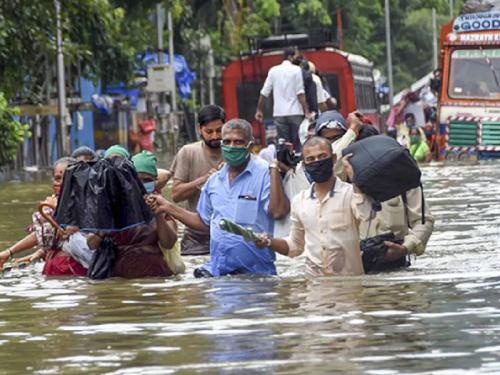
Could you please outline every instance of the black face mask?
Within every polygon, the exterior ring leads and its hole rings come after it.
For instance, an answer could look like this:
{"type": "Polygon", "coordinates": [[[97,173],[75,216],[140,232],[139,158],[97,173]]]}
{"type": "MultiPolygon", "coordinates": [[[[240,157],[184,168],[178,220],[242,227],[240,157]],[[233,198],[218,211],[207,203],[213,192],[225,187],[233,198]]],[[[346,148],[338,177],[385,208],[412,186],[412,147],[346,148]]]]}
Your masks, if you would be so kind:
{"type": "Polygon", "coordinates": [[[306,175],[309,178],[313,181],[318,183],[322,183],[328,181],[332,177],[333,173],[333,159],[330,157],[324,159],[318,160],[312,163],[304,164],[306,175]]]}
{"type": "Polygon", "coordinates": [[[220,148],[221,144],[221,139],[215,139],[209,140],[207,141],[202,135],[201,137],[205,143],[209,148],[216,149],[220,148]]]}

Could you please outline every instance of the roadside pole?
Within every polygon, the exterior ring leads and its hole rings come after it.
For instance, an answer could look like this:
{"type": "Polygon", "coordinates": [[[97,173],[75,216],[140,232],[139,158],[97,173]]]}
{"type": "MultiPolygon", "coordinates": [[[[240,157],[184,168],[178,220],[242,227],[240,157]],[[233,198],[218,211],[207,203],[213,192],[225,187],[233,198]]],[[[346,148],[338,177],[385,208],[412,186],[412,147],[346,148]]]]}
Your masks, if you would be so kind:
{"type": "Polygon", "coordinates": [[[438,67],[438,55],[437,38],[437,34],[436,13],[436,9],[432,7],[432,28],[433,48],[433,70],[436,70],[438,67]]]}
{"type": "Polygon", "coordinates": [[[177,147],[178,125],[177,110],[177,106],[175,72],[174,40],[174,34],[172,16],[171,12],[169,10],[167,17],[167,23],[169,35],[169,62],[171,66],[172,81],[173,85],[171,92],[171,104],[172,106],[170,115],[169,128],[170,136],[172,140],[172,154],[175,154],[177,147]]]}
{"type": "Polygon", "coordinates": [[[389,0],[385,0],[385,29],[386,37],[387,71],[389,87],[389,100],[390,110],[392,110],[393,102],[393,75],[391,43],[390,17],[389,0]]]}
{"type": "Polygon", "coordinates": [[[58,157],[66,156],[68,154],[65,118],[66,112],[66,97],[65,82],[64,61],[63,48],[61,24],[61,8],[59,0],[54,0],[56,15],[56,40],[57,62],[57,76],[58,98],[57,134],[57,143],[58,157]]]}
{"type": "Polygon", "coordinates": [[[449,0],[449,5],[450,19],[453,19],[454,13],[454,2],[453,0],[449,0]]]}
{"type": "MultiPolygon", "coordinates": [[[[164,49],[163,33],[164,25],[164,12],[161,3],[156,3],[156,17],[157,39],[158,64],[162,65],[164,62],[164,49]]],[[[165,107],[166,100],[164,92],[158,93],[159,99],[158,115],[159,121],[158,131],[161,147],[161,151],[165,153],[166,143],[166,132],[165,115],[163,111],[165,107]]]]}

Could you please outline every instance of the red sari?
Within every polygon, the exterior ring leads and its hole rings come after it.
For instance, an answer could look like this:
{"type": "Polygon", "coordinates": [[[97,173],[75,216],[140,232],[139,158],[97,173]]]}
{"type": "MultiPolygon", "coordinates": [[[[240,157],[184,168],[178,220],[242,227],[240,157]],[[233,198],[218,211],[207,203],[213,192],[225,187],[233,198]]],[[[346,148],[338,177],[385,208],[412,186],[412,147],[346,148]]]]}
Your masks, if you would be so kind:
{"type": "Polygon", "coordinates": [[[46,276],[87,276],[87,269],[85,268],[78,262],[68,254],[60,249],[56,248],[48,250],[47,251],[45,259],[45,264],[43,269],[42,274],[46,276]]]}

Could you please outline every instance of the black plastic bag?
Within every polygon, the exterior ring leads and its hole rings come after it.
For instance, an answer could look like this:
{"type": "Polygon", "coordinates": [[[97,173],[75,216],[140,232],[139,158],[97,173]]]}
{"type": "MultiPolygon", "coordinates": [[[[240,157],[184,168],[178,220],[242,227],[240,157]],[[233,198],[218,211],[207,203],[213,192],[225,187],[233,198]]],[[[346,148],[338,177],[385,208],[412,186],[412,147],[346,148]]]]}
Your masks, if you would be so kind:
{"type": "Polygon", "coordinates": [[[98,249],[95,250],[92,256],[87,273],[87,277],[91,279],[105,279],[111,277],[113,273],[113,269],[115,261],[116,254],[115,253],[115,245],[111,237],[106,236],[102,241],[98,249]]]}
{"type": "Polygon", "coordinates": [[[70,166],[66,169],[62,187],[55,215],[56,221],[62,226],[75,226],[84,231],[113,231],[122,230],[137,225],[149,223],[152,218],[151,211],[144,201],[145,190],[131,162],[123,158],[114,158],[110,160],[102,159],[91,162],[80,162],[70,166]]]}
{"type": "Polygon", "coordinates": [[[407,267],[410,265],[410,261],[406,256],[391,262],[382,262],[388,250],[387,246],[383,242],[388,241],[399,244],[403,244],[403,240],[396,238],[393,233],[388,233],[386,234],[378,235],[367,239],[361,240],[360,244],[363,266],[365,273],[395,269],[402,267],[407,267]]]}
{"type": "Polygon", "coordinates": [[[421,185],[421,173],[417,164],[407,149],[402,146],[394,139],[383,135],[372,136],[357,142],[349,146],[342,152],[344,156],[351,153],[354,154],[349,161],[352,166],[354,174],[352,182],[364,193],[380,203],[400,195],[411,189],[415,188],[421,185]]]}

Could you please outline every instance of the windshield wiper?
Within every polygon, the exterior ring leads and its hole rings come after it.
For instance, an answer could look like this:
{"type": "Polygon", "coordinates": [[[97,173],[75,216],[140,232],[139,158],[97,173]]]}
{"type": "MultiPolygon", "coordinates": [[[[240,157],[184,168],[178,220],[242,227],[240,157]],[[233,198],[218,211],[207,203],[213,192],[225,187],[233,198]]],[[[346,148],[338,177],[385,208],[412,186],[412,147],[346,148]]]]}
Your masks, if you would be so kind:
{"type": "Polygon", "coordinates": [[[494,67],[489,58],[485,53],[482,47],[480,45],[479,48],[483,55],[494,77],[496,84],[497,88],[500,88],[500,86],[498,78],[495,70],[494,67]]]}

